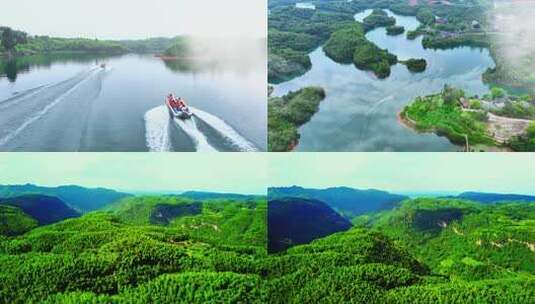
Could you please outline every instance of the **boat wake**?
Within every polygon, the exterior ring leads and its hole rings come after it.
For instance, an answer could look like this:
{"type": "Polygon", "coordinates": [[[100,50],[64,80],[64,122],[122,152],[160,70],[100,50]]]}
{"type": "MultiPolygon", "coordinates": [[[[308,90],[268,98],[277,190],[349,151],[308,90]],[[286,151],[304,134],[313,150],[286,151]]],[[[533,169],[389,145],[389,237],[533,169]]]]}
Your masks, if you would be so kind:
{"type": "Polygon", "coordinates": [[[253,152],[257,151],[256,147],[250,142],[242,136],[234,129],[224,121],[218,117],[206,112],[193,107],[191,107],[196,118],[198,118],[211,127],[228,140],[237,150],[247,152],[253,152]]]}
{"type": "MultiPolygon", "coordinates": [[[[196,124],[195,117],[191,117],[193,118],[184,120],[177,118],[174,119],[174,121],[194,142],[196,146],[196,150],[199,152],[218,152],[215,148],[209,144],[204,134],[198,129],[196,124]]],[[[165,111],[166,110],[164,106],[165,111]]]]}
{"type": "MultiPolygon", "coordinates": [[[[166,106],[162,105],[147,111],[144,118],[146,127],[146,144],[149,150],[153,152],[164,152],[173,150],[172,138],[170,128],[174,126],[178,128],[186,134],[193,142],[195,146],[195,150],[199,152],[215,152],[220,150],[210,143],[208,139],[212,132],[204,132],[202,125],[203,123],[215,131],[218,136],[225,142],[229,142],[234,149],[240,151],[256,151],[255,147],[230,126],[221,119],[213,115],[198,109],[191,107],[193,111],[194,115],[191,119],[170,119],[166,106]]],[[[212,139],[216,141],[219,139],[212,139]]]]}
{"type": "Polygon", "coordinates": [[[3,101],[0,101],[0,109],[4,110],[5,115],[0,118],[0,125],[4,127],[0,134],[0,147],[8,143],[31,125],[45,116],[51,110],[60,103],[64,101],[95,75],[99,73],[97,68],[82,72],[71,78],[52,85],[45,85],[25,91],[3,101]],[[36,96],[40,98],[31,98],[36,96]]]}
{"type": "Polygon", "coordinates": [[[21,101],[30,99],[30,98],[35,96],[48,87],[50,86],[46,85],[42,85],[37,87],[26,90],[21,92],[17,92],[14,96],[4,100],[0,101],[0,109],[4,109],[20,102],[21,101]]]}
{"type": "Polygon", "coordinates": [[[171,143],[169,135],[169,116],[167,111],[164,106],[160,106],[147,111],[144,117],[145,121],[146,129],[146,142],[147,146],[151,152],[161,152],[172,151],[171,143]]]}

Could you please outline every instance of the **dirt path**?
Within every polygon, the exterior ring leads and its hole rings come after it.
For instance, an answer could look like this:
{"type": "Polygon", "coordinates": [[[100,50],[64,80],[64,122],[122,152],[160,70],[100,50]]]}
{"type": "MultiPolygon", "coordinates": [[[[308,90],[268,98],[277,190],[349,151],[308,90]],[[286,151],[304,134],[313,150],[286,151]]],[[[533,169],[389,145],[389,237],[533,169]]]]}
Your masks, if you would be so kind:
{"type": "Polygon", "coordinates": [[[499,116],[495,115],[491,113],[488,113],[488,121],[487,125],[488,129],[490,135],[493,136],[498,143],[504,143],[510,140],[512,137],[520,135],[525,133],[527,128],[534,121],[523,119],[518,119],[499,116]]]}

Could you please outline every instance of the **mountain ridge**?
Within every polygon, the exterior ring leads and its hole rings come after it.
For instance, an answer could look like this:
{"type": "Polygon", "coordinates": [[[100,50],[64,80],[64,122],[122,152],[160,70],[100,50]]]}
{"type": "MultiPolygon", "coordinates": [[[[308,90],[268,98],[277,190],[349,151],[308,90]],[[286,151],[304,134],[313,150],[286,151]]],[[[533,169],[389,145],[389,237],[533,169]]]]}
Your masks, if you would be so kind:
{"type": "Polygon", "coordinates": [[[0,204],[20,208],[23,212],[36,220],[39,225],[48,225],[65,219],[79,217],[81,214],[71,208],[63,201],[57,197],[44,195],[33,194],[31,195],[25,195],[0,199],[0,204]]]}
{"type": "Polygon", "coordinates": [[[301,197],[315,199],[322,201],[341,214],[349,218],[365,213],[392,209],[402,201],[410,197],[376,189],[359,189],[345,186],[324,188],[325,189],[306,188],[294,185],[290,187],[272,187],[268,188],[268,195],[269,199],[275,199],[283,197],[301,197]]]}
{"type": "Polygon", "coordinates": [[[101,208],[113,202],[133,195],[131,194],[101,187],[90,188],[72,184],[68,185],[62,185],[54,187],[36,185],[36,184],[27,183],[25,184],[0,185],[0,198],[6,198],[34,194],[53,196],[57,197],[63,201],[72,208],[82,213],[93,211],[101,208]]]}

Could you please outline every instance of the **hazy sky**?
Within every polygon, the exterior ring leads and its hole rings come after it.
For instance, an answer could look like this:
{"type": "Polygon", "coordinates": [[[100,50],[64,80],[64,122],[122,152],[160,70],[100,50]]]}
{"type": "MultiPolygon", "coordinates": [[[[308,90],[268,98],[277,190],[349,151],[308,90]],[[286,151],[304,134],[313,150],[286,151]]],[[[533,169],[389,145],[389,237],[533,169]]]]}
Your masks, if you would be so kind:
{"type": "Polygon", "coordinates": [[[32,183],[45,186],[54,186],[68,184],[73,184],[91,187],[101,186],[119,190],[138,191],[171,191],[198,190],[252,194],[266,194],[266,162],[261,153],[228,153],[222,154],[204,153],[0,153],[0,184],[15,184],[32,183]]]}
{"type": "Polygon", "coordinates": [[[294,153],[296,154],[273,155],[270,159],[270,170],[269,177],[273,186],[288,186],[295,185],[320,188],[334,186],[349,186],[359,188],[375,188],[400,192],[411,191],[463,191],[472,190],[481,191],[535,194],[535,154],[512,153],[330,153],[294,153]]]}
{"type": "Polygon", "coordinates": [[[143,38],[159,36],[169,37],[181,34],[188,34],[206,36],[233,36],[266,37],[267,25],[267,4],[266,0],[128,0],[48,0],[44,1],[32,0],[17,0],[15,1],[3,1],[0,11],[0,24],[23,30],[33,34],[63,37],[80,37],[106,39],[126,39],[143,38]]]}
{"type": "Polygon", "coordinates": [[[13,184],[32,183],[49,186],[72,184],[93,187],[100,186],[129,191],[172,191],[197,190],[257,194],[265,194],[267,186],[287,186],[296,185],[319,188],[335,186],[347,186],[359,188],[375,188],[399,192],[468,191],[468,190],[493,192],[535,194],[535,154],[521,153],[237,153],[206,154],[196,153],[0,153],[0,184],[13,184]]]}

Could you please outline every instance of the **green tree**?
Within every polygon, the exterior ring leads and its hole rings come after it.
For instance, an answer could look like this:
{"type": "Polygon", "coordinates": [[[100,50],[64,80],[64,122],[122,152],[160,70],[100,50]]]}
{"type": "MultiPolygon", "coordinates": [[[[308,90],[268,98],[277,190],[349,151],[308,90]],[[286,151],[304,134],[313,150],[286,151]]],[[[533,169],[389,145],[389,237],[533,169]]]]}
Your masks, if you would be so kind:
{"type": "Polygon", "coordinates": [[[3,46],[6,51],[10,51],[13,50],[13,49],[16,44],[16,43],[13,31],[11,28],[5,28],[2,32],[1,41],[3,46]]]}
{"type": "Polygon", "coordinates": [[[493,99],[500,98],[504,97],[506,95],[506,91],[504,89],[497,87],[493,87],[491,90],[491,95],[493,99]]]}
{"type": "Polygon", "coordinates": [[[455,103],[459,101],[461,97],[464,97],[464,93],[461,89],[457,89],[453,87],[446,84],[443,89],[441,94],[443,99],[445,103],[450,104],[451,104],[455,103]]]}
{"type": "Polygon", "coordinates": [[[427,8],[423,8],[419,9],[416,16],[417,20],[424,24],[428,24],[427,25],[431,24],[435,22],[435,17],[431,9],[427,8]]]}

